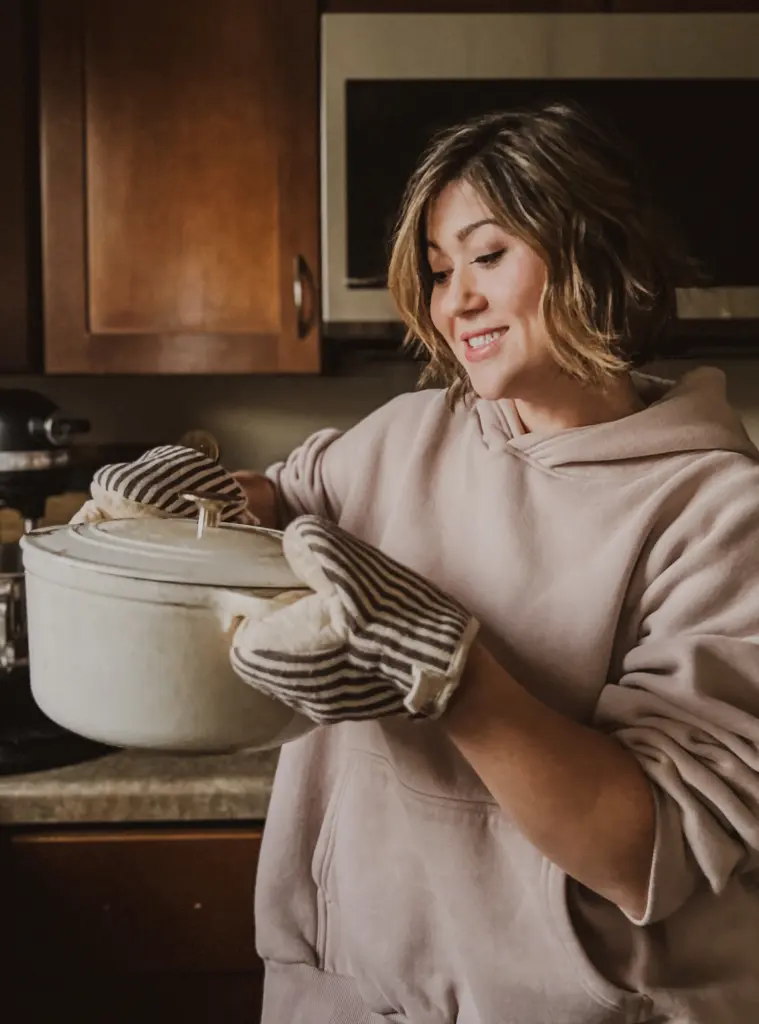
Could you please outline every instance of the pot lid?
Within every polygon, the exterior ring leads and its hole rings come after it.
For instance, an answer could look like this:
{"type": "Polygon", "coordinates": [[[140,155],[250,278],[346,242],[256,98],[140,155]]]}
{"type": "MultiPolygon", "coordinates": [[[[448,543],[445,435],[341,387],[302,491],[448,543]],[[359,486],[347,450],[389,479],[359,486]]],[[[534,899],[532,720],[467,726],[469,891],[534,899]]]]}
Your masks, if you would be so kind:
{"type": "Polygon", "coordinates": [[[197,537],[198,523],[191,520],[148,517],[79,524],[36,530],[22,538],[21,545],[103,573],[155,581],[242,588],[304,589],[304,585],[291,570],[282,552],[281,532],[252,526],[227,523],[205,529],[201,538],[197,537]]]}

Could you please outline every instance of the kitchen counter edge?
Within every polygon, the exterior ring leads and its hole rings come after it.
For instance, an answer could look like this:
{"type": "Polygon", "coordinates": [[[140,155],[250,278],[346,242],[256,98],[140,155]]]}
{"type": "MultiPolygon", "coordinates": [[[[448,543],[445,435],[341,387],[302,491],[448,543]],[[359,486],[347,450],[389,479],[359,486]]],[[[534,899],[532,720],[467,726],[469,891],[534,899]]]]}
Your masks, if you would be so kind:
{"type": "Polygon", "coordinates": [[[0,828],[27,825],[119,824],[171,822],[216,822],[264,819],[267,812],[278,755],[275,751],[245,751],[232,754],[180,756],[140,751],[120,751],[77,764],[48,770],[0,776],[0,828]]]}

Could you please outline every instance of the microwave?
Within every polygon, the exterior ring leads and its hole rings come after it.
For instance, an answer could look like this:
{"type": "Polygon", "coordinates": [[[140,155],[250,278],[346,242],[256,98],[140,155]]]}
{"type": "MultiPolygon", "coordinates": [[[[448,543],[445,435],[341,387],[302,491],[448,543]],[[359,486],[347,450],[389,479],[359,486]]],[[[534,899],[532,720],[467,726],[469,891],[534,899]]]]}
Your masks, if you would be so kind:
{"type": "Polygon", "coordinates": [[[759,354],[759,149],[759,14],[553,14],[549,13],[413,14],[328,13],[321,17],[321,233],[323,334],[329,340],[397,341],[403,331],[385,283],[391,238],[406,181],[433,132],[474,115],[557,99],[571,99],[618,126],[644,160],[663,205],[674,218],[706,274],[703,288],[679,288],[670,356],[759,354]]]}

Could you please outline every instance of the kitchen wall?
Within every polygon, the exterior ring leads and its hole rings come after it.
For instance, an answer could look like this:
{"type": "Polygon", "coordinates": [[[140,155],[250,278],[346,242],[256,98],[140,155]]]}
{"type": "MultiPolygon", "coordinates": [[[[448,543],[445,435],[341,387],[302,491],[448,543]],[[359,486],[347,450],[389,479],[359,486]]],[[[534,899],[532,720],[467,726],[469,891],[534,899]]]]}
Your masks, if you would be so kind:
{"type": "Polygon", "coordinates": [[[202,428],[214,433],[221,446],[223,463],[230,467],[261,468],[287,453],[311,432],[324,426],[346,428],[396,394],[413,388],[417,372],[412,362],[378,363],[356,375],[312,377],[110,377],[86,378],[0,377],[0,387],[28,387],[44,393],[68,412],[90,418],[93,428],[88,440],[169,443],[178,440],[187,429],[202,428]]]}
{"type": "MultiPolygon", "coordinates": [[[[402,361],[372,364],[361,372],[338,376],[304,377],[65,377],[0,376],[0,387],[25,387],[44,393],[67,412],[91,419],[92,429],[88,442],[126,442],[169,443],[178,441],[186,430],[202,428],[214,434],[220,444],[222,461],[228,468],[263,468],[292,451],[308,434],[326,425],[345,429],[395,395],[413,389],[418,371],[415,363],[402,361]]],[[[67,495],[49,499],[46,523],[66,522],[81,504],[85,495],[67,495]]],[[[23,529],[19,516],[10,510],[0,510],[0,543],[16,540],[23,529]]]]}

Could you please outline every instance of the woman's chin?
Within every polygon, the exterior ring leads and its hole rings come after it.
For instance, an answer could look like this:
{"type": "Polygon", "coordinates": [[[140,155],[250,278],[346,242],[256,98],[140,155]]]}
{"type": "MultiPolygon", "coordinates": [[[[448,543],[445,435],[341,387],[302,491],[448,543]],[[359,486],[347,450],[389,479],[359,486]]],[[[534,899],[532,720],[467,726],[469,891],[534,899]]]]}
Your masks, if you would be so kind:
{"type": "Polygon", "coordinates": [[[469,374],[469,379],[474,391],[481,400],[495,401],[509,396],[511,381],[510,375],[503,372],[495,373],[474,372],[469,374]]]}

